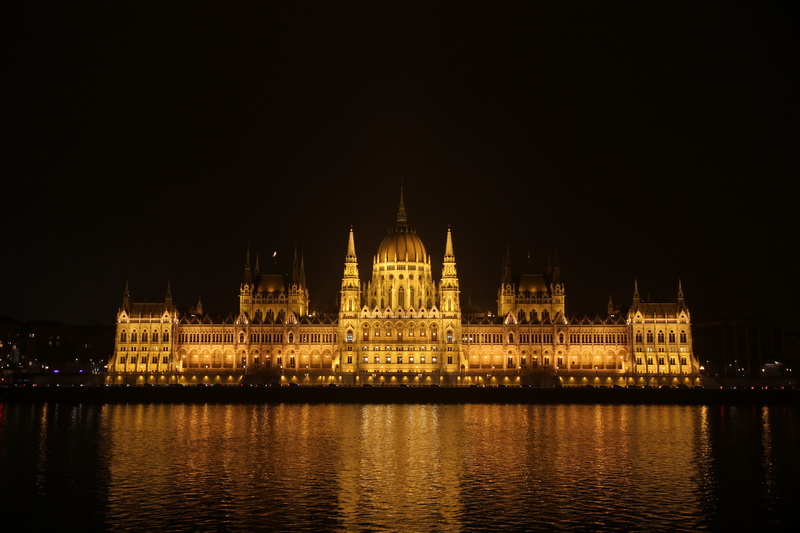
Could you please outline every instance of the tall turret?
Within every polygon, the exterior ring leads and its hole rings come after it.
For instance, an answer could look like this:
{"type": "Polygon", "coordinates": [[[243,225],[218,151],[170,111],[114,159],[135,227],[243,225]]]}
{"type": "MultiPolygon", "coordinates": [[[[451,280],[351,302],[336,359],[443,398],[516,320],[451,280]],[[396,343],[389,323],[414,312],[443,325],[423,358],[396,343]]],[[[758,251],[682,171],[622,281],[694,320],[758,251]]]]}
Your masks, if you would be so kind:
{"type": "Polygon", "coordinates": [[[446,241],[445,253],[443,261],[442,278],[439,288],[440,309],[444,316],[460,316],[459,289],[455,258],[453,250],[451,229],[448,226],[446,241]]]}
{"type": "Polygon", "coordinates": [[[506,253],[503,259],[503,264],[501,276],[501,283],[498,292],[497,309],[498,315],[505,315],[509,312],[514,312],[515,308],[515,294],[516,290],[513,281],[513,277],[510,258],[510,251],[507,247],[506,253]]]}
{"type": "Polygon", "coordinates": [[[355,249],[353,228],[351,226],[348,239],[348,243],[341,288],[340,317],[356,317],[361,307],[361,294],[358,267],[358,263],[355,249]]]}

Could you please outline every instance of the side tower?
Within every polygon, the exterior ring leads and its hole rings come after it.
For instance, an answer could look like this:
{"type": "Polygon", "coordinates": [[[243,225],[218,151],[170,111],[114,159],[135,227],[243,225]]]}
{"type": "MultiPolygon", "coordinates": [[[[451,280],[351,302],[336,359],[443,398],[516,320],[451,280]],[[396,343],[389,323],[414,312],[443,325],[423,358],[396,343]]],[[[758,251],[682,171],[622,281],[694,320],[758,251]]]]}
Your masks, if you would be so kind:
{"type": "Polygon", "coordinates": [[[258,256],[256,256],[255,272],[250,269],[250,255],[248,249],[244,272],[244,278],[239,290],[240,314],[245,316],[248,320],[263,321],[276,321],[285,322],[293,315],[292,321],[308,314],[309,304],[308,290],[306,286],[304,268],[302,261],[298,264],[297,255],[295,251],[291,277],[277,272],[277,265],[272,272],[261,272],[259,267],[258,256]]]}
{"type": "Polygon", "coordinates": [[[462,336],[462,322],[460,302],[460,293],[453,247],[451,230],[448,226],[442,272],[442,277],[439,287],[440,310],[442,321],[442,328],[445,333],[445,349],[442,364],[442,371],[449,375],[466,369],[466,365],[461,348],[462,336]]]}
{"type": "Polygon", "coordinates": [[[681,283],[679,280],[677,298],[675,302],[645,302],[640,298],[637,280],[634,285],[633,301],[627,317],[631,332],[633,359],[632,372],[641,384],[692,385],[699,384],[699,363],[693,352],[690,314],[685,302],[681,283]]]}
{"type": "Polygon", "coordinates": [[[506,318],[510,316],[517,321],[539,322],[547,320],[554,320],[565,315],[565,291],[557,259],[554,266],[549,263],[546,274],[535,273],[530,270],[530,264],[527,272],[520,275],[518,284],[514,282],[511,266],[509,253],[507,252],[504,262],[501,284],[498,294],[498,316],[506,318]]]}
{"type": "Polygon", "coordinates": [[[176,330],[179,317],[178,312],[173,303],[171,289],[169,283],[163,301],[153,302],[132,302],[126,282],[122,305],[118,311],[115,340],[115,349],[108,366],[109,384],[164,384],[176,382],[180,363],[176,360],[175,345],[176,330]]]}
{"type": "Polygon", "coordinates": [[[357,334],[360,328],[359,316],[361,309],[361,293],[357,258],[355,249],[353,228],[350,229],[340,294],[340,304],[338,324],[338,336],[340,340],[337,366],[343,373],[350,374],[345,380],[346,384],[353,384],[359,345],[357,334]]]}

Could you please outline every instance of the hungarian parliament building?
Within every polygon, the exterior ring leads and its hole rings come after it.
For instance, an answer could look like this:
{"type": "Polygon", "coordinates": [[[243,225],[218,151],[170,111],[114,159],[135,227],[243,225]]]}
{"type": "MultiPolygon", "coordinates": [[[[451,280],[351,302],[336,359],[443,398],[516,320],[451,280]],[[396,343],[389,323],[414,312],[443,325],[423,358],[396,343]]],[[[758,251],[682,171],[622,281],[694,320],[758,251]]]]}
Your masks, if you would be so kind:
{"type": "Polygon", "coordinates": [[[311,312],[303,262],[295,258],[291,274],[262,273],[257,264],[252,269],[248,252],[239,293],[239,314],[220,320],[203,313],[201,304],[185,312],[174,305],[169,286],[162,302],[136,302],[130,296],[127,286],[117,317],[115,350],[108,366],[108,383],[133,385],[202,384],[228,385],[253,384],[369,386],[694,386],[700,384],[699,363],[692,350],[690,316],[679,280],[674,301],[660,302],[643,301],[634,280],[632,301],[625,314],[616,311],[610,301],[606,317],[571,317],[566,310],[566,292],[557,263],[541,274],[514,274],[507,260],[498,290],[496,314],[462,311],[455,253],[450,227],[447,231],[440,281],[433,280],[431,258],[416,231],[409,225],[401,191],[396,221],[376,250],[370,280],[360,279],[353,228],[349,233],[344,260],[338,312],[328,315],[311,312]]]}

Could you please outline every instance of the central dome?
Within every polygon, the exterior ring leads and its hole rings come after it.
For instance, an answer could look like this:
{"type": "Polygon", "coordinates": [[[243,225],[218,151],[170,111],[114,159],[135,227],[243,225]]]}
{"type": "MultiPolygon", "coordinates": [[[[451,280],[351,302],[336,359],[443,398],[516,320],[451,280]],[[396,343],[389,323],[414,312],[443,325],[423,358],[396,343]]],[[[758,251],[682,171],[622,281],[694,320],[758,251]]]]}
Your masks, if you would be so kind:
{"type": "Polygon", "coordinates": [[[414,229],[407,225],[407,216],[404,205],[402,188],[401,186],[400,203],[397,214],[396,226],[389,230],[389,234],[385,237],[379,246],[376,258],[378,263],[391,262],[427,262],[427,255],[424,245],[414,229]]]}
{"type": "Polygon", "coordinates": [[[425,248],[423,242],[413,229],[407,226],[398,224],[397,226],[391,229],[389,233],[383,240],[378,248],[377,257],[377,262],[427,262],[427,257],[425,248]]]}

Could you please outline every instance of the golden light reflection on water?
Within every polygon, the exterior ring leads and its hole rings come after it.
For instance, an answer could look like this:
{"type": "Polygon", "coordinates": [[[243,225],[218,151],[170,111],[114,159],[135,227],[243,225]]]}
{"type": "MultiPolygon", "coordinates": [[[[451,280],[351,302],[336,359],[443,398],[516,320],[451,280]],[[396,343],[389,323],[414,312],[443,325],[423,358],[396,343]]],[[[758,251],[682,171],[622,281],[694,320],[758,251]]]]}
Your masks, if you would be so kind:
{"type": "MultiPolygon", "coordinates": [[[[0,477],[32,480],[29,499],[45,506],[72,495],[63,491],[63,478],[75,478],[74,493],[84,503],[59,504],[63,507],[83,505],[100,521],[121,530],[194,530],[415,531],[603,529],[689,530],[727,526],[730,511],[745,510],[733,523],[770,519],[773,526],[782,523],[772,516],[787,507],[786,493],[800,468],[795,452],[800,438],[797,409],[676,406],[502,405],[161,405],[51,406],[5,409],[0,425],[0,477]],[[14,447],[31,459],[15,463],[8,459],[14,447]],[[87,505],[88,497],[100,503],[87,505]]],[[[25,488],[0,494],[9,502],[25,488]]]]}

